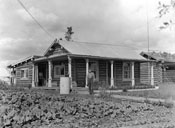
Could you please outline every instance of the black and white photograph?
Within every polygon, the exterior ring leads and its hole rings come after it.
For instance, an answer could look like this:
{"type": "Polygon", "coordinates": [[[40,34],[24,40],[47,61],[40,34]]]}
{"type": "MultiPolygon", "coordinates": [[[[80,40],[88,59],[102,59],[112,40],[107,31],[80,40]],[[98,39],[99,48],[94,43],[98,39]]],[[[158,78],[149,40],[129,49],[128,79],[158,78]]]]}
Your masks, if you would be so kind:
{"type": "Polygon", "coordinates": [[[0,0],[0,128],[175,128],[175,0],[0,0]]]}

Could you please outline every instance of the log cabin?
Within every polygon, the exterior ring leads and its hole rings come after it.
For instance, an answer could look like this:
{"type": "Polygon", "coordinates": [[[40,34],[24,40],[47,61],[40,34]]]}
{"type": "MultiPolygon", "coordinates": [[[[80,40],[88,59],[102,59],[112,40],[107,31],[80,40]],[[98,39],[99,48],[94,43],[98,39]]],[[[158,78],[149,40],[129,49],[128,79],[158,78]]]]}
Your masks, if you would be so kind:
{"type": "MultiPolygon", "coordinates": [[[[148,52],[141,52],[141,55],[145,58],[149,60],[151,60],[155,61],[154,66],[154,72],[155,76],[154,77],[158,83],[157,84],[169,82],[175,82],[175,57],[170,54],[164,52],[164,53],[148,52]]],[[[146,66],[142,66],[143,69],[146,69],[150,67],[148,63],[142,63],[146,66]]]]}
{"type": "Polygon", "coordinates": [[[73,82],[79,87],[87,87],[88,82],[87,79],[88,70],[90,69],[94,72],[96,81],[100,82],[110,87],[119,88],[117,89],[124,88],[133,88],[145,85],[150,85],[148,86],[154,87],[158,79],[154,79],[155,76],[154,71],[154,61],[149,61],[142,56],[137,52],[133,48],[119,45],[111,44],[92,43],[86,42],[69,41],[59,40],[55,39],[46,51],[45,51],[43,56],[32,56],[17,63],[7,66],[12,69],[13,73],[13,78],[15,78],[15,83],[12,84],[20,85],[24,86],[29,85],[32,87],[59,87],[60,83],[60,77],[69,77],[71,82],[71,88],[73,82]],[[145,71],[141,69],[141,65],[145,63],[149,63],[150,67],[149,75],[144,73],[145,71]],[[149,81],[145,82],[144,80],[149,77],[149,81]]]}

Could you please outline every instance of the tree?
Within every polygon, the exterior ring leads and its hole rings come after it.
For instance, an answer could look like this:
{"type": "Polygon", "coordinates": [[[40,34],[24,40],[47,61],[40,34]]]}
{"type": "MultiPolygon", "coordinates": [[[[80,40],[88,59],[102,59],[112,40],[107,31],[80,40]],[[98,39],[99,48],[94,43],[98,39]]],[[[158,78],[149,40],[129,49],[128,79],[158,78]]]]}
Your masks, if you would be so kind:
{"type": "MultiPolygon", "coordinates": [[[[158,5],[159,17],[160,18],[164,17],[166,15],[171,13],[175,15],[175,0],[169,0],[171,1],[167,4],[163,3],[159,1],[158,5]]],[[[173,16],[169,19],[168,19],[164,22],[163,23],[160,27],[160,29],[164,29],[169,27],[170,26],[175,24],[175,19],[172,18],[175,16],[173,16]]]]}
{"type": "Polygon", "coordinates": [[[72,34],[74,34],[73,30],[72,32],[72,27],[67,27],[67,32],[65,34],[65,38],[68,42],[69,41],[72,39],[72,34]]]}

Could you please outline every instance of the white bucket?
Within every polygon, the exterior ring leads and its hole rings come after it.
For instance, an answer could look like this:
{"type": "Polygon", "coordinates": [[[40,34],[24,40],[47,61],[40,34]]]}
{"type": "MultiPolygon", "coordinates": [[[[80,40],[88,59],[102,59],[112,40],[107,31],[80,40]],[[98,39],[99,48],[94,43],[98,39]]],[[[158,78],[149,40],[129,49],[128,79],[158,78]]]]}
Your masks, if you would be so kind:
{"type": "Polygon", "coordinates": [[[60,94],[69,94],[70,90],[70,82],[69,77],[60,77],[60,94]]]}

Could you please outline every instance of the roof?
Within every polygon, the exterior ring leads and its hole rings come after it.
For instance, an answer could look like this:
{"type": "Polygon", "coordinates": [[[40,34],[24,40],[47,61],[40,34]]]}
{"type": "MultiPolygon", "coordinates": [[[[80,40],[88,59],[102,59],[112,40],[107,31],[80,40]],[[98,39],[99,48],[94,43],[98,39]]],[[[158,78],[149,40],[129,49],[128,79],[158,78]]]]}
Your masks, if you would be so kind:
{"type": "Polygon", "coordinates": [[[175,63],[175,58],[171,55],[162,53],[150,52],[141,52],[140,54],[144,57],[151,60],[156,60],[157,61],[171,63],[175,63]]]}
{"type": "Polygon", "coordinates": [[[67,50],[70,54],[74,55],[87,56],[97,57],[112,58],[116,59],[137,60],[146,60],[145,58],[139,55],[134,48],[126,46],[111,44],[92,43],[87,42],[83,42],[67,41],[60,40],[56,42],[58,43],[67,50]]]}
{"type": "Polygon", "coordinates": [[[35,59],[40,57],[42,56],[32,55],[34,56],[30,56],[26,58],[19,60],[14,63],[7,66],[8,68],[12,68],[17,66],[18,65],[23,64],[23,63],[35,60],[35,59]]]}
{"type": "Polygon", "coordinates": [[[160,54],[156,54],[152,52],[142,52],[139,54],[148,59],[160,61],[164,60],[164,59],[160,54]]]}
{"type": "MultiPolygon", "coordinates": [[[[112,44],[108,44],[96,43],[85,42],[71,41],[59,40],[55,39],[48,49],[46,51],[44,54],[44,56],[47,56],[48,59],[49,57],[47,54],[51,48],[57,45],[55,44],[58,44],[62,46],[68,53],[68,54],[73,56],[88,57],[95,58],[116,59],[129,60],[133,60],[148,61],[143,57],[139,55],[140,51],[138,52],[137,53],[136,49],[128,46],[112,44]]],[[[45,58],[41,57],[44,59],[47,59],[45,58]]],[[[58,56],[60,56],[59,54],[58,56]]]]}

